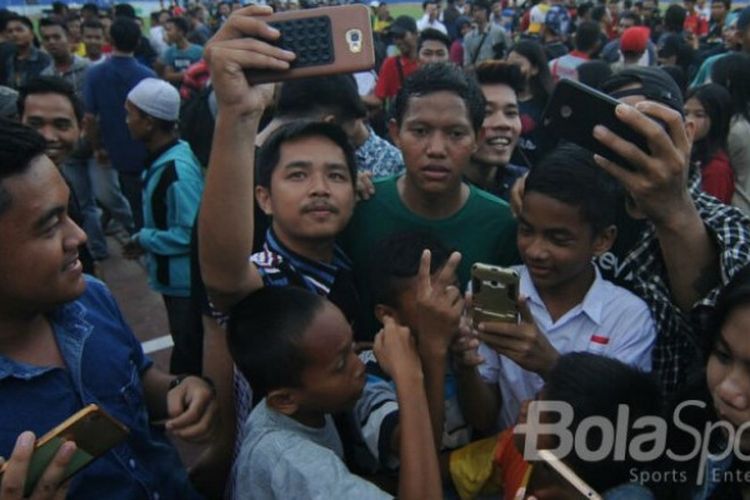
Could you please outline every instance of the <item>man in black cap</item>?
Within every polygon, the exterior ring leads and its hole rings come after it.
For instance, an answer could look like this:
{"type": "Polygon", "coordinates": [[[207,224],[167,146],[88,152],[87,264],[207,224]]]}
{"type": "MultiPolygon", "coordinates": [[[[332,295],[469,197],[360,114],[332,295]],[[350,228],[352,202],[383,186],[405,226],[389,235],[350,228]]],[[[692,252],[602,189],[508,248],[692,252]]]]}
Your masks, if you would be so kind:
{"type": "Polygon", "coordinates": [[[638,167],[635,172],[595,155],[597,163],[621,182],[627,192],[627,197],[618,219],[618,239],[611,251],[599,257],[597,262],[604,277],[630,289],[648,303],[657,325],[657,338],[653,353],[653,369],[659,375],[664,394],[674,393],[685,381],[687,374],[702,362],[696,341],[697,327],[693,322],[696,315],[713,306],[720,287],[750,260],[750,220],[734,207],[724,205],[700,190],[700,172],[691,168],[689,163],[693,129],[683,121],[681,91],[667,73],[657,68],[627,68],[604,82],[603,90],[624,103],[616,108],[620,120],[648,139],[649,152],[644,151],[601,126],[594,128],[594,137],[638,167]]]}
{"type": "Polygon", "coordinates": [[[388,99],[394,98],[398,93],[405,79],[418,68],[417,52],[418,32],[416,22],[411,16],[400,16],[393,21],[389,29],[389,32],[394,43],[399,50],[400,55],[388,57],[384,60],[379,73],[374,93],[364,97],[365,102],[372,107],[378,108],[388,99]]]}

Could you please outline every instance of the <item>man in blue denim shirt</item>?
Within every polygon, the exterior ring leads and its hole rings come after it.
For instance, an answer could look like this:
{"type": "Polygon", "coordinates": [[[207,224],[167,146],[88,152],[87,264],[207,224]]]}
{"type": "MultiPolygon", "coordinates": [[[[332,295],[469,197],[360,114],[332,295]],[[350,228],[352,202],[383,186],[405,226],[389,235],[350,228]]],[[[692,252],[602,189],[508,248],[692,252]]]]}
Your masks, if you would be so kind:
{"type": "MultiPolygon", "coordinates": [[[[149,425],[151,420],[166,419],[166,430],[183,439],[196,440],[209,436],[216,409],[210,384],[198,377],[175,377],[159,372],[143,354],[142,348],[125,323],[114,300],[104,284],[82,273],[77,247],[85,241],[85,233],[69,219],[67,212],[68,188],[52,162],[44,154],[46,141],[31,129],[8,121],[0,121],[0,242],[0,379],[0,398],[6,411],[0,412],[0,455],[8,456],[22,430],[31,430],[39,437],[84,406],[94,402],[131,429],[127,440],[90,464],[71,480],[69,494],[73,498],[165,498],[188,499],[197,497],[176,452],[161,431],[149,425]]],[[[74,446],[63,446],[45,479],[56,488],[53,471],[69,459],[74,446]]],[[[0,492],[17,485],[24,477],[16,473],[3,476],[0,492]]],[[[22,461],[19,449],[29,449],[28,435],[23,435],[10,462],[16,466],[22,461]]]]}

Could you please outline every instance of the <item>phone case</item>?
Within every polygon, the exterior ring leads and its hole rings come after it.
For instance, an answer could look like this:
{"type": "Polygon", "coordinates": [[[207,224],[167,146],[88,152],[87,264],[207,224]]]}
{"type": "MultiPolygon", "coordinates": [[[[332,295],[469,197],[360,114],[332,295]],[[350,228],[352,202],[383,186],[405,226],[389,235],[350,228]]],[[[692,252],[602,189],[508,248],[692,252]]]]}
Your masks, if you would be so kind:
{"type": "MultiPolygon", "coordinates": [[[[96,404],[90,404],[73,415],[51,430],[35,442],[35,449],[29,468],[25,489],[25,496],[30,495],[49,464],[65,441],[70,440],[76,442],[76,450],[64,474],[65,479],[69,478],[92,461],[126,439],[129,432],[128,428],[102,410],[96,404]]],[[[0,473],[4,472],[5,466],[0,473]]]]}
{"type": "Polygon", "coordinates": [[[267,70],[246,72],[247,80],[254,84],[317,76],[364,71],[373,68],[375,63],[373,38],[369,10],[365,5],[358,4],[354,5],[327,7],[284,12],[272,15],[264,20],[282,33],[276,45],[295,53],[296,57],[287,71],[267,70]]]}
{"type": "Polygon", "coordinates": [[[518,318],[518,310],[517,306],[519,282],[519,275],[515,270],[478,263],[472,266],[471,274],[472,292],[472,322],[475,328],[483,321],[487,321],[516,323],[518,318]]]}
{"type": "Polygon", "coordinates": [[[610,160],[627,169],[638,170],[633,165],[593,137],[593,128],[599,124],[604,126],[624,139],[634,144],[644,151],[649,152],[647,139],[630,128],[616,117],[615,109],[619,101],[599,91],[574,80],[563,79],[558,82],[548,105],[544,112],[543,123],[556,136],[574,143],[590,151],[610,160]]]}

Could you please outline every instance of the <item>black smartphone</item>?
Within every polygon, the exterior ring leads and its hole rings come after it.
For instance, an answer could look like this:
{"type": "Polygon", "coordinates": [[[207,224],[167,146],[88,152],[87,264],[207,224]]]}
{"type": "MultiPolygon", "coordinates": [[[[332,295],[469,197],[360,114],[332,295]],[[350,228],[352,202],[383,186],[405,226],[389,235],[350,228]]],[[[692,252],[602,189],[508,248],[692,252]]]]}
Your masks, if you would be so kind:
{"type": "Polygon", "coordinates": [[[557,84],[543,115],[543,124],[557,137],[570,141],[627,169],[634,171],[638,168],[592,136],[595,125],[602,125],[625,140],[629,141],[647,153],[650,151],[645,137],[636,132],[616,117],[615,108],[621,103],[610,96],[577,81],[562,78],[557,84]]]}

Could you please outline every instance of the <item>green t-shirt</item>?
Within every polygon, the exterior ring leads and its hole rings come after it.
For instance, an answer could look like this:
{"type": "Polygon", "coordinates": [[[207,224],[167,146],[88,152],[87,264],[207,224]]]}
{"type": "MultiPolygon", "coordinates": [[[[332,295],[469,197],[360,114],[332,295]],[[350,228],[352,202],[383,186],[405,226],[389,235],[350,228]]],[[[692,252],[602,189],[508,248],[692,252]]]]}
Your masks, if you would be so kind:
{"type": "Polygon", "coordinates": [[[416,231],[428,232],[440,239],[447,248],[461,252],[462,260],[458,270],[458,277],[463,288],[469,280],[471,266],[477,262],[506,266],[520,263],[516,243],[516,222],[507,203],[496,197],[469,185],[470,195],[463,207],[452,216],[437,220],[427,219],[413,213],[404,204],[399,196],[396,183],[398,176],[375,181],[375,195],[368,200],[359,202],[351,220],[341,239],[342,247],[353,262],[353,269],[362,312],[359,317],[366,321],[366,328],[361,330],[373,336],[379,327],[373,313],[373,305],[369,288],[369,269],[373,249],[379,241],[397,232],[416,231]]]}

